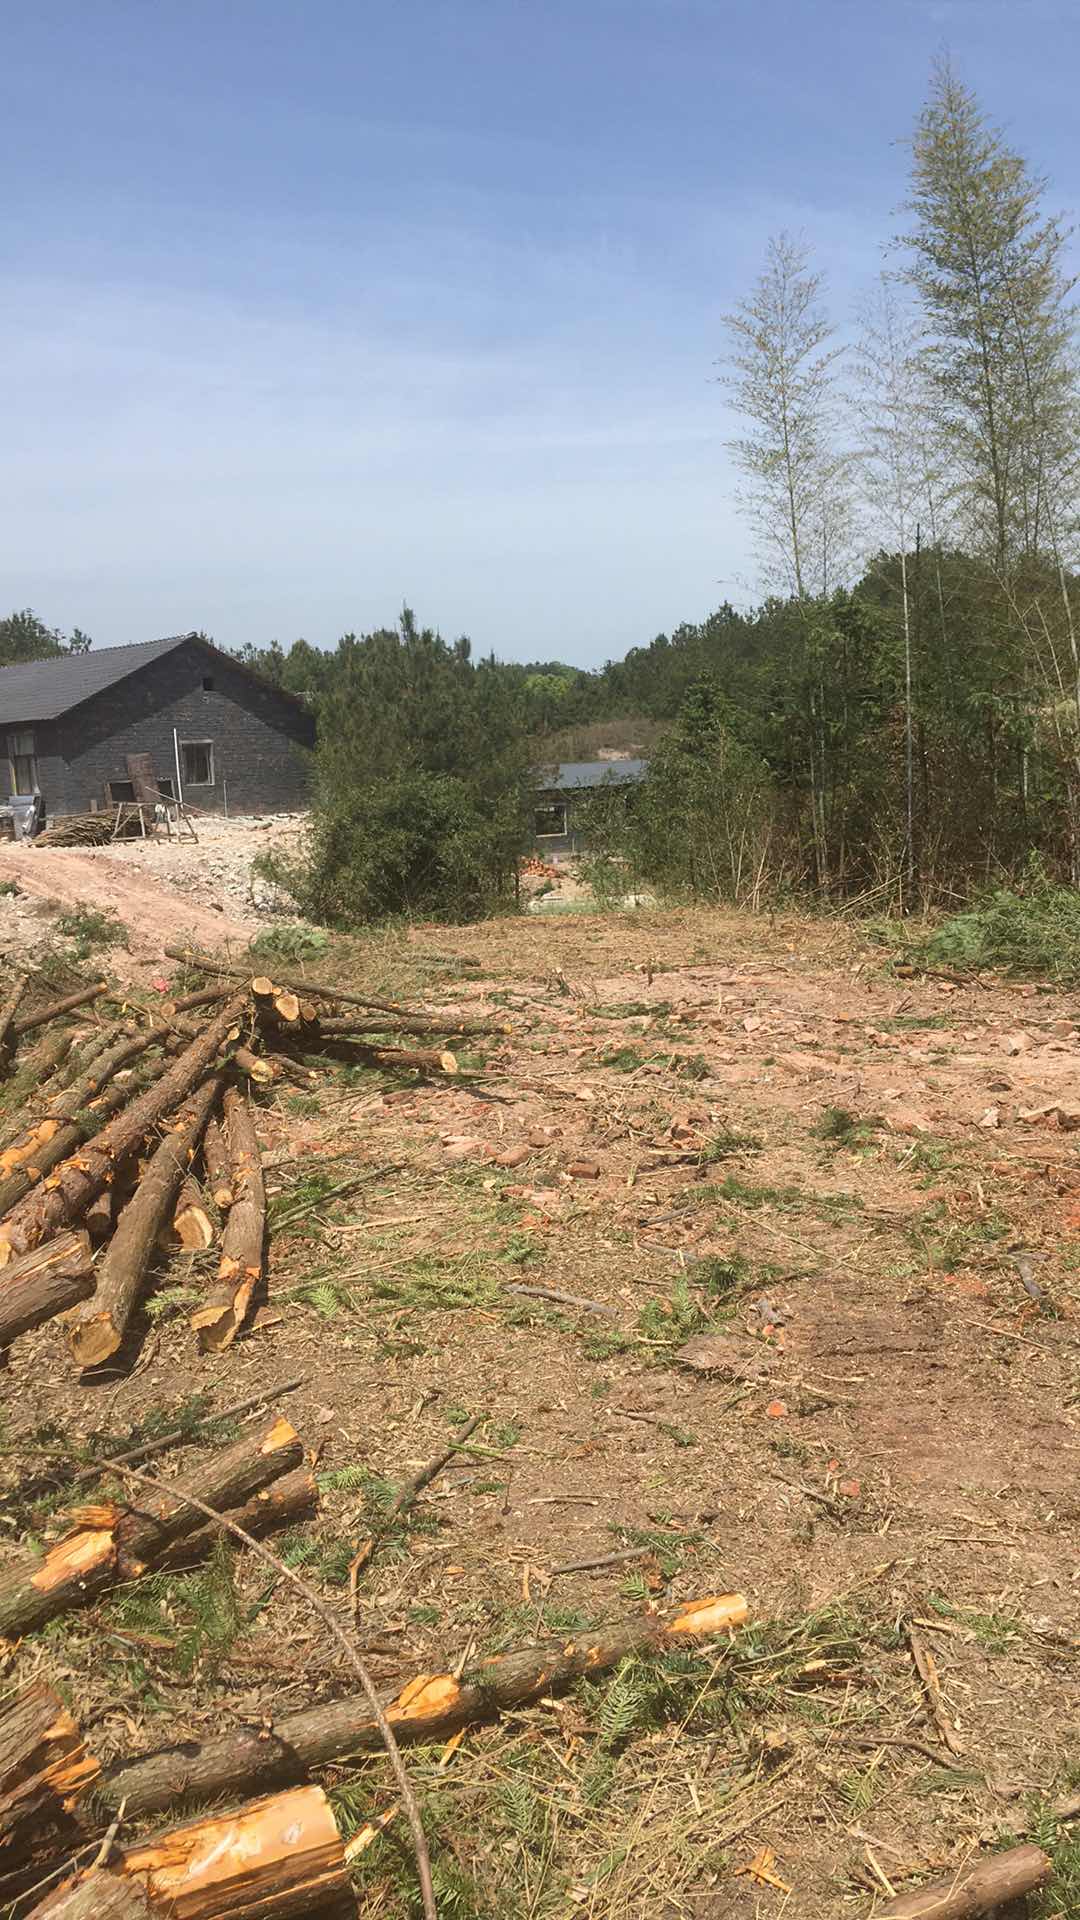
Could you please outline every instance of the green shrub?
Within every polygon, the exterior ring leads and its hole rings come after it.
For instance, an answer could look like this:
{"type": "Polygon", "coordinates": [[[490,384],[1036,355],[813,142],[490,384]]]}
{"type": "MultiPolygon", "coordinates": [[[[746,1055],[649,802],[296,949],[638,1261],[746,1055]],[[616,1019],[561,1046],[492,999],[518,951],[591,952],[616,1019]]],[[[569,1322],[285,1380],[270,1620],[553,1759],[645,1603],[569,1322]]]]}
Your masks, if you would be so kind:
{"type": "Polygon", "coordinates": [[[252,956],[298,962],[316,957],[326,951],[330,938],[324,930],[300,924],[271,927],[261,932],[249,943],[252,956]]]}
{"type": "Polygon", "coordinates": [[[919,951],[931,962],[963,968],[1000,968],[1016,974],[1037,975],[1064,982],[1080,981],[1080,891],[1052,883],[1036,860],[1030,863],[1022,890],[997,889],[980,898],[969,910],[945,920],[919,951]]]}

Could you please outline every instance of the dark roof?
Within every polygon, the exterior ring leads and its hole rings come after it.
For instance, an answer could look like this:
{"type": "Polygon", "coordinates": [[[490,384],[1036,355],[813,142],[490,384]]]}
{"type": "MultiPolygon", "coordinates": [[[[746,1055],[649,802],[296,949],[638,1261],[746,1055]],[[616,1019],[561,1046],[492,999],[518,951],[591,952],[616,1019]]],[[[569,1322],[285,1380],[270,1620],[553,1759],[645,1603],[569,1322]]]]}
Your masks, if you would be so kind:
{"type": "MultiPolygon", "coordinates": [[[[0,667],[0,726],[53,720],[190,641],[264,685],[271,684],[194,632],[146,642],[0,667]]],[[[278,688],[283,698],[301,707],[296,697],[278,688]]]]}
{"type": "Polygon", "coordinates": [[[648,764],[645,760],[636,758],[558,764],[540,769],[541,784],[547,789],[561,791],[587,790],[606,784],[636,783],[644,777],[648,764]]]}

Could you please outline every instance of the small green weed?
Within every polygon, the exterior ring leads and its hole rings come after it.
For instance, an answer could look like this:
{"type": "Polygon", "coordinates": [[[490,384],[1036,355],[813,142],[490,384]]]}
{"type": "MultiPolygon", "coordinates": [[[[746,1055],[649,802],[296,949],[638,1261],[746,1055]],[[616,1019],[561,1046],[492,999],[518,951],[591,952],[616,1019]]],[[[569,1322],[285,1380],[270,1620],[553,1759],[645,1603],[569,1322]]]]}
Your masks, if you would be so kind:
{"type": "Polygon", "coordinates": [[[640,1311],[637,1324],[639,1336],[650,1346],[669,1350],[681,1345],[710,1325],[709,1317],[698,1301],[692,1298],[685,1279],[679,1277],[667,1299],[656,1298],[647,1302],[640,1311]]]}
{"type": "Polygon", "coordinates": [[[827,1106],[812,1130],[813,1134],[834,1147],[855,1150],[872,1144],[875,1132],[883,1124],[879,1116],[861,1117],[843,1107],[827,1106]]]}
{"type": "Polygon", "coordinates": [[[114,914],[79,905],[58,919],[56,932],[73,943],[74,958],[85,961],[94,952],[119,947],[128,948],[129,942],[127,930],[114,914]]]}
{"type": "Polygon", "coordinates": [[[608,1050],[599,1056],[601,1065],[622,1073],[633,1073],[646,1064],[650,1056],[645,1054],[635,1047],[628,1045],[622,1047],[608,1050]]]}
{"type": "Polygon", "coordinates": [[[325,953],[330,944],[330,936],[322,929],[300,923],[272,927],[262,931],[250,942],[249,952],[256,958],[277,959],[292,963],[312,959],[325,953]]]}
{"type": "Polygon", "coordinates": [[[763,1145],[761,1136],[734,1128],[723,1128],[714,1133],[702,1148],[699,1158],[702,1164],[712,1164],[739,1153],[753,1153],[761,1150],[763,1145]]]}

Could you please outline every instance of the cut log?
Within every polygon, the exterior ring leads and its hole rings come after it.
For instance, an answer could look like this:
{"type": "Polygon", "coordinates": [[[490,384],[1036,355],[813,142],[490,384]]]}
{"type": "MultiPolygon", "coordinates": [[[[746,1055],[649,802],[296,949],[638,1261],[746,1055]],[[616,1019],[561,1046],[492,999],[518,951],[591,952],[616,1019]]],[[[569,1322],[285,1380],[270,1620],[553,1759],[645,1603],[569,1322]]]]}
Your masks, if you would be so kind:
{"type": "Polygon", "coordinates": [[[147,1496],[137,1509],[116,1504],[84,1508],[72,1516],[75,1528],[43,1553],[26,1554],[0,1567],[0,1636],[13,1639],[31,1631],[62,1612],[86,1604],[114,1584],[140,1576],[177,1541],[202,1528],[206,1517],[182,1497],[188,1491],[219,1511],[240,1506],[263,1487],[302,1464],[302,1448],[293,1427],[278,1416],[177,1483],[168,1495],[147,1496]]]}
{"type": "MultiPolygon", "coordinates": [[[[423,1675],[410,1682],[385,1710],[396,1739],[427,1742],[443,1738],[464,1725],[496,1718],[500,1713],[571,1685],[578,1678],[609,1670],[628,1654],[645,1656],[730,1632],[747,1620],[747,1603],[739,1594],[692,1601],[668,1615],[646,1615],[581,1635],[509,1653],[477,1663],[458,1679],[451,1674],[423,1675]]],[[[380,1733],[363,1696],[353,1696],[285,1716],[274,1726],[237,1727],[197,1746],[166,1750],[115,1767],[98,1791],[112,1810],[124,1800],[131,1815],[151,1813],[183,1799],[212,1800],[216,1795],[246,1791],[252,1783],[274,1785],[302,1779],[308,1770],[381,1747],[380,1733]]]]}
{"type": "Polygon", "coordinates": [[[298,1059],[275,1053],[269,1053],[266,1057],[274,1072],[275,1080],[286,1080],[307,1090],[312,1090],[320,1085],[320,1076],[314,1069],[307,1067],[298,1059]]]}
{"type": "Polygon", "coordinates": [[[268,1000],[272,1001],[278,990],[272,980],[266,976],[254,976],[250,982],[250,989],[253,996],[256,1000],[268,1000]]]}
{"type": "Polygon", "coordinates": [[[106,1049],[92,1048],[92,1061],[80,1069],[78,1076],[50,1105],[48,1111],[0,1155],[0,1174],[6,1175],[28,1161],[35,1162],[40,1148],[49,1142],[62,1124],[90,1107],[100,1092],[112,1078],[149,1048],[173,1039],[173,1028],[160,1025],[139,1032],[127,1027],[106,1049]]]}
{"type": "Polygon", "coordinates": [[[9,991],[0,1004],[0,1064],[6,1060],[13,1048],[16,1036],[13,1030],[13,1025],[27,982],[27,976],[23,973],[17,974],[9,991]]]}
{"type": "Polygon", "coordinates": [[[266,1201],[260,1153],[252,1110],[236,1090],[229,1087],[224,1098],[231,1168],[230,1184],[234,1198],[225,1225],[217,1282],[206,1302],[195,1311],[190,1322],[205,1350],[219,1352],[228,1347],[245,1319],[252,1295],[263,1273],[266,1201]]]}
{"type": "Polygon", "coordinates": [[[12,1853],[24,1850],[44,1832],[58,1826],[99,1774],[98,1761],[87,1750],[78,1727],[54,1692],[38,1681],[0,1706],[0,1863],[7,1867],[12,1853]]]}
{"type": "Polygon", "coordinates": [[[222,1001],[229,997],[232,988],[226,983],[204,988],[165,1003],[165,1009],[174,1014],[185,1012],[222,1001]]]}
{"type": "Polygon", "coordinates": [[[232,1052],[232,1060],[237,1069],[258,1086],[267,1086],[273,1083],[275,1076],[274,1069],[271,1063],[265,1056],[257,1054],[247,1047],[237,1045],[232,1052]]]}
{"type": "Polygon", "coordinates": [[[114,1222],[114,1192],[110,1189],[105,1189],[87,1208],[83,1217],[83,1224],[96,1246],[108,1238],[112,1231],[114,1222]]]}
{"type": "Polygon", "coordinates": [[[231,1813],[210,1815],[121,1853],[110,1866],[92,1870],[32,1910],[32,1920],[96,1920],[103,1909],[115,1920],[150,1914],[170,1920],[292,1920],[339,1901],[349,1892],[349,1872],[332,1808],[321,1787],[305,1787],[250,1802],[231,1813]],[[85,1889],[101,1896],[103,1882],[135,1888],[144,1900],[142,1907],[116,1906],[108,1896],[88,1904],[85,1889]]]}
{"type": "Polygon", "coordinates": [[[896,1897],[877,1909],[883,1920],[888,1916],[893,1920],[977,1920],[1048,1884],[1053,1876],[1053,1863],[1040,1847],[1028,1843],[958,1868],[954,1875],[912,1892],[896,1897]]]}
{"type": "MultiPolygon", "coordinates": [[[[311,1516],[318,1506],[318,1489],[314,1476],[308,1468],[300,1468],[264,1488],[243,1506],[229,1511],[227,1517],[256,1538],[263,1538],[286,1527],[290,1527],[311,1516]]],[[[227,1537],[214,1523],[206,1523],[197,1532],[178,1542],[155,1562],[155,1571],[183,1569],[197,1564],[208,1557],[217,1541],[227,1537]]]]}
{"type": "Polygon", "coordinates": [[[348,1035],[342,1035],[335,1044],[352,1059],[369,1065],[392,1070],[405,1069],[456,1075],[459,1069],[455,1055],[447,1050],[425,1049],[409,1049],[369,1045],[359,1040],[352,1041],[348,1035]]]}
{"type": "Polygon", "coordinates": [[[130,1078],[124,1077],[108,1088],[84,1110],[84,1116],[61,1125],[33,1155],[0,1180],[0,1215],[6,1213],[54,1168],[66,1160],[113,1115],[119,1112],[146,1084],[145,1072],[133,1070],[130,1078]]]}
{"type": "Polygon", "coordinates": [[[134,1152],[162,1116],[178,1106],[205,1077],[244,1003],[241,999],[228,1004],[203,1034],[190,1044],[168,1070],[57,1170],[46,1190],[29,1193],[0,1227],[0,1267],[14,1254],[26,1251],[80,1218],[88,1206],[115,1177],[116,1168],[134,1152]]]}
{"type": "Polygon", "coordinates": [[[295,992],[286,989],[275,992],[273,1003],[275,1014],[280,1022],[289,1026],[298,1024],[301,1016],[300,1001],[295,992]]]}
{"type": "Polygon", "coordinates": [[[191,1252],[204,1251],[214,1243],[214,1225],[203,1201],[201,1189],[193,1176],[187,1175],[181,1183],[173,1213],[172,1226],[174,1235],[184,1249],[191,1252]]]}
{"type": "Polygon", "coordinates": [[[196,1152],[207,1118],[221,1091],[221,1076],[211,1075],[197,1091],[173,1127],[167,1131],[152,1156],[134,1196],[126,1206],[100,1267],[94,1299],[74,1313],[68,1325],[72,1356],[82,1369],[99,1364],[118,1350],[137,1302],[160,1232],[172,1216],[179,1185],[196,1152]]]}
{"type": "Polygon", "coordinates": [[[487,1036],[503,1035],[511,1030],[508,1026],[487,1022],[469,1022],[442,1015],[427,1015],[416,1012],[403,1012],[380,1021],[375,1017],[362,1018],[357,1015],[320,1015],[313,1031],[325,1037],[346,1037],[372,1032],[392,1035],[396,1033],[420,1035],[487,1036]]]}
{"type": "Polygon", "coordinates": [[[212,1116],[207,1125],[203,1141],[203,1160],[206,1177],[206,1186],[211,1198],[220,1211],[226,1211],[231,1207],[234,1198],[231,1181],[231,1169],[228,1149],[221,1126],[216,1116],[212,1116]]]}
{"type": "Polygon", "coordinates": [[[13,1020],[12,1031],[16,1037],[21,1037],[60,1016],[109,992],[108,983],[101,981],[90,987],[72,993],[36,1012],[13,1020]]]}
{"type": "Polygon", "coordinates": [[[72,1079],[77,1071],[79,1052],[89,1036],[72,1028],[58,1028],[42,1037],[26,1058],[25,1067],[35,1086],[46,1091],[48,1082],[59,1088],[70,1061],[72,1079]]]}
{"type": "Polygon", "coordinates": [[[68,1232],[9,1264],[0,1283],[0,1350],[6,1348],[15,1338],[85,1300],[94,1292],[93,1264],[89,1237],[86,1232],[68,1232]]]}
{"type": "Polygon", "coordinates": [[[95,1867],[75,1880],[66,1881],[31,1911],[26,1920],[89,1920],[153,1920],[153,1911],[142,1883],[133,1879],[125,1879],[108,1869],[95,1867]]]}

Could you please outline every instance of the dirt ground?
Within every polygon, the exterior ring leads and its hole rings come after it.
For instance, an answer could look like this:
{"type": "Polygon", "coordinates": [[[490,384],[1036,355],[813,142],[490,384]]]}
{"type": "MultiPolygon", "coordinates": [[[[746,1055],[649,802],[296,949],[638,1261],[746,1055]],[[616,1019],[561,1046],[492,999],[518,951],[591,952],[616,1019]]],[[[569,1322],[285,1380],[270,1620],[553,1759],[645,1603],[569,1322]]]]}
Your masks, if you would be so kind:
{"type": "MultiPolygon", "coordinates": [[[[186,1321],[201,1267],[173,1255],[121,1364],[77,1384],[57,1324],[15,1344],[4,1382],[6,1432],[25,1473],[35,1436],[125,1436],[207,1394],[218,1407],[299,1373],[285,1409],[318,1459],[322,1511],[291,1549],[348,1618],[345,1569],[391,1484],[413,1474],[474,1413],[486,1422],[361,1577],[356,1643],[390,1696],[416,1673],[714,1591],[746,1594],[751,1622],[734,1640],[650,1673],[645,1664],[470,1732],[455,1751],[412,1750],[445,1916],[869,1917],[887,1896],[1012,1834],[1045,1831],[1046,1805],[1078,1780],[1080,1605],[1080,1030],[1073,996],[1030,986],[906,976],[844,924],[653,913],[523,920],[334,943],[318,966],[326,979],[497,1017],[508,1031],[460,1053],[456,1080],[328,1069],[316,1093],[275,1093],[258,1116],[273,1205],[267,1297],[252,1329],[221,1357],[198,1356],[186,1321]],[[942,1691],[933,1711],[913,1651],[932,1655],[942,1691]],[[555,1569],[623,1553],[595,1570],[555,1569]]],[[[349,1687],[349,1678],[298,1600],[239,1560],[232,1634],[204,1637],[187,1667],[195,1589],[135,1590],[8,1653],[12,1673],[46,1670],[64,1686],[106,1757],[288,1710],[349,1687]]],[[[362,1914],[411,1914],[406,1845],[392,1827],[356,1862],[362,1914]]],[[[392,1804],[384,1762],[325,1775],[352,1827],[392,1804]]],[[[49,1504],[3,1509],[2,1541],[60,1526],[49,1504]]],[[[1046,1916],[1080,1913],[1077,1878],[1036,1910],[1046,1916]]],[[[144,921],[136,960],[162,965],[144,921]]]]}
{"type": "Polygon", "coordinates": [[[127,932],[128,948],[112,949],[112,965],[118,977],[137,977],[140,965],[160,959],[162,945],[185,940],[205,949],[235,942],[242,949],[262,926],[295,918],[295,911],[273,886],[252,872],[252,860],[262,851],[292,853],[303,837],[305,816],[272,816],[225,819],[209,816],[197,822],[198,841],[158,833],[98,848],[44,848],[32,844],[0,845],[0,884],[17,890],[0,894],[0,952],[25,960],[54,940],[57,917],[83,907],[119,920],[127,932]]]}

